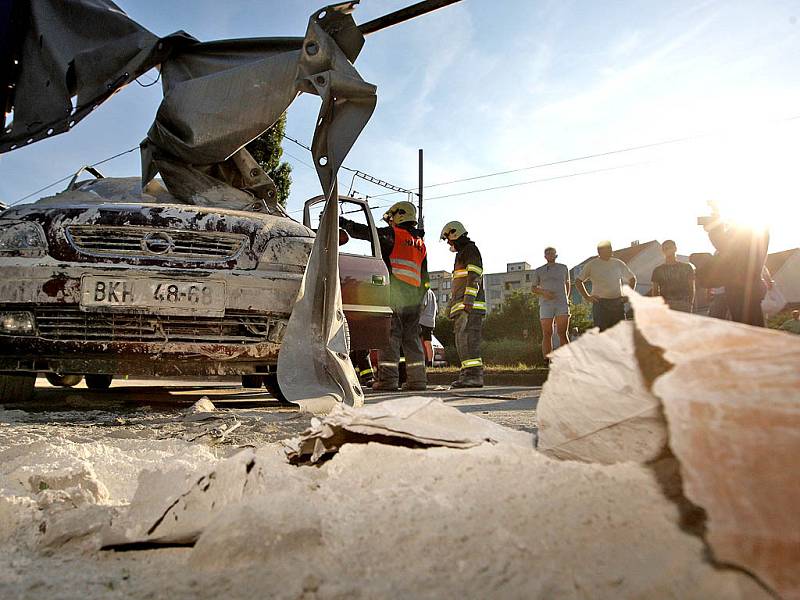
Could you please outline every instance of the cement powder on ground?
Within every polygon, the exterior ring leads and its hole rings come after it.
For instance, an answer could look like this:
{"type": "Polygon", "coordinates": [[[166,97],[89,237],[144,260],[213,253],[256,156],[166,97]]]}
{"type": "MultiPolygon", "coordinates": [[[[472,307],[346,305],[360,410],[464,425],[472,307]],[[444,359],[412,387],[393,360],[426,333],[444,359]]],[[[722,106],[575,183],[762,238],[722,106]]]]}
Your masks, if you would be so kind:
{"type": "Polygon", "coordinates": [[[759,598],[768,596],[745,574],[717,569],[706,562],[703,542],[677,527],[678,513],[646,468],[630,463],[608,466],[554,461],[531,449],[485,445],[467,450],[440,448],[421,450],[374,444],[344,446],[323,468],[286,465],[276,444],[259,449],[254,456],[268,474],[258,492],[217,510],[192,549],[80,553],[66,548],[47,557],[25,552],[0,567],[0,593],[5,599],[31,596],[104,598],[112,588],[124,597],[217,598],[275,597],[356,598],[395,597],[434,598],[759,598]],[[33,573],[45,564],[50,573],[45,579],[33,573]]]}

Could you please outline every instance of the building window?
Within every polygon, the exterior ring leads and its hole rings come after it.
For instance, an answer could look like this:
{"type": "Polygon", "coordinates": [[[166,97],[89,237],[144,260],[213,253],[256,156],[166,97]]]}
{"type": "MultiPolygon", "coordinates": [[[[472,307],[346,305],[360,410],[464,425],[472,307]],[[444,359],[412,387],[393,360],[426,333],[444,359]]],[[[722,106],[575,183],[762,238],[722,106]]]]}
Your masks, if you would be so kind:
{"type": "Polygon", "coordinates": [[[445,280],[443,283],[443,289],[451,289],[452,283],[450,280],[445,280]]]}
{"type": "Polygon", "coordinates": [[[528,282],[530,281],[530,274],[526,274],[525,277],[525,281],[528,282]]]}

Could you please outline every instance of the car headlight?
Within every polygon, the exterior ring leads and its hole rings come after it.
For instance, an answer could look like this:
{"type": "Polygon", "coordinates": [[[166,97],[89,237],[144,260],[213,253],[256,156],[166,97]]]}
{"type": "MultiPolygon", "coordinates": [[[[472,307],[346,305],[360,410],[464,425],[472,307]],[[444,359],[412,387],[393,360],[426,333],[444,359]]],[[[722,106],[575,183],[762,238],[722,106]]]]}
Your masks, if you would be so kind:
{"type": "Polygon", "coordinates": [[[15,312],[0,312],[0,334],[17,335],[33,335],[36,331],[34,314],[24,311],[17,311],[15,312]]]}
{"type": "Polygon", "coordinates": [[[40,226],[35,223],[20,221],[0,221],[0,256],[42,256],[46,254],[47,248],[44,233],[40,226]]]}

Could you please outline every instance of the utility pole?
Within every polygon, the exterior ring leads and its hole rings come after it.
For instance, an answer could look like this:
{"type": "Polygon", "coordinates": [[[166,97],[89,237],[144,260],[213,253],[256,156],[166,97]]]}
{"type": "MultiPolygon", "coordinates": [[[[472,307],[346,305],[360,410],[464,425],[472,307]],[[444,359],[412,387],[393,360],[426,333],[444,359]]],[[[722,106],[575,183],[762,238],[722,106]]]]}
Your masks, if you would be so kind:
{"type": "Polygon", "coordinates": [[[419,149],[418,153],[418,220],[420,229],[424,230],[423,205],[423,149],[419,149]]]}

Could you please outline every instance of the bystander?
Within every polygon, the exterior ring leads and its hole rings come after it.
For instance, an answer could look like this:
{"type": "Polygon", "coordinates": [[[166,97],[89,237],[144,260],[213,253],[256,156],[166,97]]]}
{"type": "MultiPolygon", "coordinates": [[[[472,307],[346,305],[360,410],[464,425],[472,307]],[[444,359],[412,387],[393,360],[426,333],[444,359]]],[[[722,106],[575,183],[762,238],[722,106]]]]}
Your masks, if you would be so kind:
{"type": "Polygon", "coordinates": [[[697,223],[703,226],[717,252],[702,268],[698,268],[697,278],[700,285],[707,288],[724,287],[725,299],[731,320],[756,326],[765,326],[761,304],[771,280],[768,273],[765,278],[764,269],[769,243],[769,233],[766,229],[725,222],[715,208],[711,215],[699,218],[697,223]]]}
{"type": "Polygon", "coordinates": [[[590,260],[576,279],[576,286],[582,297],[592,304],[592,313],[594,325],[598,327],[603,331],[625,319],[625,313],[624,307],[625,301],[622,292],[622,284],[625,283],[634,289],[636,284],[636,277],[624,261],[613,257],[612,244],[608,241],[603,241],[597,246],[598,256],[590,260]],[[591,281],[591,294],[587,290],[585,285],[587,281],[591,281]]]}
{"type": "Polygon", "coordinates": [[[565,264],[556,263],[557,253],[556,248],[549,247],[544,250],[546,263],[535,270],[533,275],[532,292],[540,297],[539,304],[539,315],[542,332],[542,354],[547,362],[548,356],[552,350],[552,342],[554,323],[559,340],[559,345],[564,345],[569,342],[568,331],[570,315],[568,300],[570,289],[569,271],[565,264]]]}
{"type": "Polygon", "coordinates": [[[427,366],[432,366],[433,358],[432,336],[435,324],[438,307],[435,292],[429,288],[423,300],[421,310],[419,322],[425,360],[427,366]]]}
{"type": "Polygon", "coordinates": [[[695,293],[695,269],[692,264],[677,261],[677,244],[672,240],[666,240],[660,245],[666,261],[654,269],[651,278],[652,284],[651,295],[663,297],[668,306],[672,309],[684,312],[693,312],[695,293]]]}
{"type": "Polygon", "coordinates": [[[784,322],[780,327],[781,330],[791,332],[791,333],[800,334],[800,310],[792,310],[792,318],[784,322]]]}

